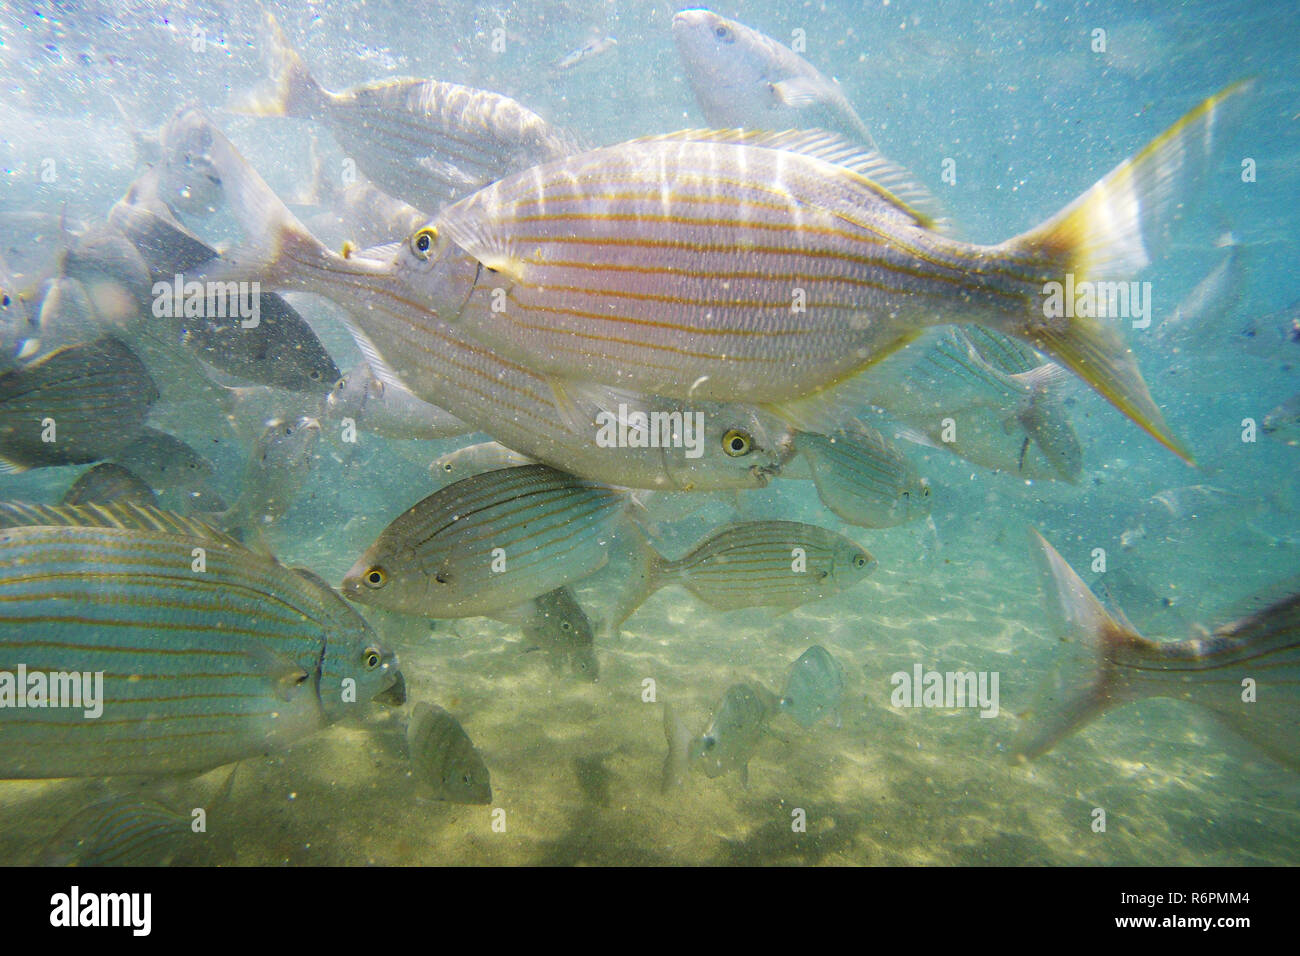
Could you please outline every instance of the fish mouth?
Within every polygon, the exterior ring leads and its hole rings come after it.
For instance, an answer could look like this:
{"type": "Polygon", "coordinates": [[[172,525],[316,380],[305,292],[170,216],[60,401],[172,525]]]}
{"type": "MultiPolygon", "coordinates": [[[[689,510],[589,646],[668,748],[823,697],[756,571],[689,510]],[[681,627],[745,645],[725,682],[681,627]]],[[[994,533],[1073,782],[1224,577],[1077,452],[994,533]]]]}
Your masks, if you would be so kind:
{"type": "Polygon", "coordinates": [[[398,707],[404,705],[407,700],[407,694],[405,678],[400,669],[397,673],[394,683],[374,697],[372,701],[391,707],[398,707]]]}

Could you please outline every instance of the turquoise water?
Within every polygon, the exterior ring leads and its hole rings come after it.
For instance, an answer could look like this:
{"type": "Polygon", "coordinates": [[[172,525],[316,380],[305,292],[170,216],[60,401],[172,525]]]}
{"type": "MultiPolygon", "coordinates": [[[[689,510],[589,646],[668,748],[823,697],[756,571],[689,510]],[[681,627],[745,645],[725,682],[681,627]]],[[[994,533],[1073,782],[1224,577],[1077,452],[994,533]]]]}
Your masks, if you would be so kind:
{"type": "MultiPolygon", "coordinates": [[[[787,43],[803,29],[808,59],[838,80],[884,152],[932,189],[964,239],[993,244],[1040,223],[1208,96],[1245,75],[1258,78],[1238,130],[1190,201],[1185,221],[1141,279],[1152,283],[1153,327],[1125,332],[1169,425],[1195,452],[1196,470],[1178,461],[1076,380],[1068,384],[1068,410],[1085,452],[1080,482],[1025,482],[917,444],[903,447],[934,488],[933,520],[873,531],[843,524],[821,505],[810,482],[778,480],[764,490],[710,498],[700,511],[658,517],[664,551],[678,556],[708,528],[741,517],[797,519],[836,529],[870,549],[880,567],[864,585],[778,616],[768,609],[715,612],[676,587],[659,592],[599,649],[601,681],[574,683],[521,649],[516,629],[487,619],[428,622],[361,609],[400,656],[410,698],[437,702],[458,716],[491,770],[495,802],[485,808],[432,804],[407,772],[400,713],[375,713],[365,724],[331,727],[276,756],[243,761],[227,804],[212,814],[209,862],[236,864],[624,863],[817,864],[1292,864],[1300,857],[1300,777],[1225,734],[1187,703],[1148,699],[1103,716],[1027,766],[1009,759],[1017,725],[1061,651],[1050,631],[1024,529],[1035,526],[1088,581],[1095,547],[1136,586],[1115,596],[1145,635],[1175,641],[1225,622],[1243,599],[1297,572],[1299,448],[1264,433],[1244,442],[1242,430],[1300,391],[1296,367],[1243,349],[1239,329],[1296,302],[1297,92],[1290,22],[1271,4],[1186,4],[1158,13],[1123,4],[889,4],[750,3],[716,8],[787,43]],[[815,642],[831,651],[847,671],[842,726],[805,729],[779,718],[750,761],[750,784],[693,774],[681,791],[659,793],[665,700],[699,733],[729,683],[750,679],[778,692],[789,664],[815,642]],[[922,669],[1000,674],[1000,712],[892,707],[890,675],[922,669]],[[1216,297],[1177,334],[1161,329],[1224,255],[1214,241],[1229,230],[1240,250],[1240,292],[1216,297]],[[794,810],[806,811],[806,833],[791,830],[794,810]],[[1095,808],[1106,810],[1106,832],[1093,830],[1095,808]],[[1105,30],[1106,52],[1093,52],[1094,30],[1105,30]],[[1243,160],[1254,160],[1255,182],[1242,181],[1243,160]]],[[[37,230],[18,212],[99,222],[135,177],[135,147],[118,108],[140,129],[153,129],[184,103],[199,103],[281,195],[295,195],[311,178],[312,123],[223,112],[230,95],[264,81],[260,19],[254,4],[37,3],[0,12],[0,209],[5,259],[33,263],[53,245],[48,217],[37,230]]],[[[670,37],[671,5],[404,3],[273,8],[317,78],[331,90],[386,76],[434,77],[508,94],[594,145],[703,125],[670,37]],[[567,72],[552,66],[591,35],[615,36],[617,47],[567,72]]],[[[345,445],[328,428],[313,469],[266,540],[278,558],[336,583],[387,523],[436,486],[427,463],[477,438],[345,445]]],[[[201,806],[225,779],[220,770],[193,781],[0,781],[0,861],[30,863],[65,820],[104,791],[138,788],[177,807],[201,806]]],[[[210,408],[157,406],[149,418],[211,457],[223,498],[238,498],[250,433],[232,433],[210,408]]],[[[0,498],[53,503],[83,469],[71,466],[0,476],[0,498]]],[[[358,359],[335,304],[291,296],[343,370],[358,359]]],[[[578,585],[579,598],[601,609],[618,575],[578,585]]],[[[314,133],[324,169],[343,159],[324,127],[314,133]]],[[[235,233],[221,216],[208,226],[215,242],[235,233]]]]}

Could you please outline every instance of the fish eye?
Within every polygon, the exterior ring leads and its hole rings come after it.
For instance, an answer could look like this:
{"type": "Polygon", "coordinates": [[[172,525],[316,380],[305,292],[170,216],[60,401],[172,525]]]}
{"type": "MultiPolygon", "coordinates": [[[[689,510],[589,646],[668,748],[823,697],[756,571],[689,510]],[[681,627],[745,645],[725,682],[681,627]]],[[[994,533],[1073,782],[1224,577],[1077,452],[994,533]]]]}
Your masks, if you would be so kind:
{"type": "Polygon", "coordinates": [[[439,570],[434,577],[435,581],[440,584],[445,584],[450,582],[450,576],[445,571],[439,570]]]}
{"type": "Polygon", "coordinates": [[[453,467],[452,463],[448,462],[443,464],[442,468],[445,472],[449,473],[453,471],[453,467]]]}
{"type": "Polygon", "coordinates": [[[418,231],[413,237],[411,243],[413,251],[419,258],[427,260],[437,238],[437,230],[431,227],[427,227],[418,231]]]}
{"type": "Polygon", "coordinates": [[[702,744],[705,750],[712,750],[717,744],[716,738],[709,736],[703,738],[702,744]]]}
{"type": "Polygon", "coordinates": [[[868,562],[867,556],[861,552],[858,552],[853,559],[853,564],[855,568],[861,569],[867,566],[868,562]]]}
{"type": "Polygon", "coordinates": [[[719,39],[725,40],[729,37],[731,32],[727,26],[724,25],[720,25],[715,28],[715,36],[719,39]]]}
{"type": "Polygon", "coordinates": [[[723,449],[729,457],[742,457],[750,453],[752,449],[752,436],[745,432],[737,429],[731,429],[723,436],[722,443],[723,449]]]}
{"type": "Polygon", "coordinates": [[[367,570],[363,576],[363,580],[366,585],[373,589],[379,589],[385,586],[387,582],[387,575],[384,569],[378,566],[374,566],[367,570]]]}
{"type": "Polygon", "coordinates": [[[931,494],[931,488],[927,485],[922,485],[921,490],[921,494],[922,498],[929,498],[931,494]]]}
{"type": "Polygon", "coordinates": [[[11,304],[12,300],[8,293],[4,293],[0,300],[0,304],[7,308],[11,304]]]}
{"type": "Polygon", "coordinates": [[[368,670],[372,670],[379,666],[382,661],[382,657],[378,649],[373,647],[367,647],[363,655],[364,664],[368,670]]]}
{"type": "Polygon", "coordinates": [[[561,629],[565,631],[571,631],[572,627],[571,623],[567,621],[561,621],[560,624],[561,629]]]}
{"type": "Polygon", "coordinates": [[[309,378],[314,381],[319,381],[322,377],[322,373],[318,370],[312,370],[309,374],[309,378]]]}

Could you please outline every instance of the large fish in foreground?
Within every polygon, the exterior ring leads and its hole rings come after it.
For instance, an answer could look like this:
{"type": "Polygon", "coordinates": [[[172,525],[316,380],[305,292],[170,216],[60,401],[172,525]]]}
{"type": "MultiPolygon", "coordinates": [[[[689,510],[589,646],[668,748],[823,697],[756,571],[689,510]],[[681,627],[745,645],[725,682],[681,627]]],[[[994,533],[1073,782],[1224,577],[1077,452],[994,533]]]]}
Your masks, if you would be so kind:
{"type": "Polygon", "coordinates": [[[213,154],[249,242],[212,267],[209,277],[257,278],[276,287],[338,294],[330,275],[346,274],[354,312],[375,302],[392,323],[371,337],[383,354],[428,346],[425,328],[441,321],[548,379],[558,407],[584,382],[689,400],[761,403],[810,431],[857,408],[853,378],[934,324],[978,324],[1018,337],[1074,371],[1162,444],[1191,460],[1164,421],[1113,318],[1096,316],[1082,290],[1130,278],[1151,261],[1152,245],[1179,212],[1188,184],[1209,161],[1228,106],[1239,103],[1244,82],[1206,100],[1043,225],[994,246],[976,245],[949,238],[906,202],[905,177],[888,162],[826,133],[687,131],[600,148],[512,175],[447,208],[390,257],[344,258],[327,250],[246,181],[231,186],[239,164],[213,154]]]}
{"type": "Polygon", "coordinates": [[[1112,616],[1050,544],[1034,532],[1035,553],[1041,571],[1048,611],[1069,648],[1015,743],[1015,752],[1028,760],[1045,753],[1062,739],[1112,708],[1150,697],[1165,697],[1197,703],[1219,723],[1285,765],[1300,771],[1300,593],[1293,593],[1248,616],[1217,628],[1212,634],[1175,642],[1156,642],[1137,634],[1123,617],[1112,616]],[[1253,684],[1253,699],[1246,700],[1246,679],[1253,684]]]}
{"type": "Polygon", "coordinates": [[[573,141],[533,112],[511,98],[486,91],[434,80],[402,78],[364,84],[336,94],[319,86],[270,13],[264,14],[264,29],[271,42],[275,90],[237,105],[240,110],[263,115],[287,115],[325,122],[346,154],[364,174],[390,194],[420,209],[435,210],[506,175],[574,151],[573,141]]]}
{"type": "Polygon", "coordinates": [[[167,774],[200,771],[283,748],[402,686],[396,659],[353,608],[311,572],[286,568],[200,523],[142,506],[43,507],[9,504],[0,513],[0,779],[167,774]],[[35,676],[55,673],[83,678],[102,672],[102,698],[89,701],[87,684],[73,707],[38,706],[35,676]]]}
{"type": "Polygon", "coordinates": [[[865,145],[874,146],[867,128],[833,79],[827,79],[813,65],[787,47],[756,30],[703,9],[679,11],[672,19],[672,35],[696,100],[708,123],[715,128],[741,128],[775,130],[820,128],[836,132],[865,145]]]}

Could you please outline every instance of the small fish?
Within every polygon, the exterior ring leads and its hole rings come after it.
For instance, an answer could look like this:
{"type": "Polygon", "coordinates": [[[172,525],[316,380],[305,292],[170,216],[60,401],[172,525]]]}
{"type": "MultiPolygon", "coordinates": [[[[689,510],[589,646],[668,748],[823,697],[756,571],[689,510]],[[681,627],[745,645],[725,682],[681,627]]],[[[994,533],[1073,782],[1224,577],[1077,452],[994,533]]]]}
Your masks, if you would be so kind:
{"type": "Polygon", "coordinates": [[[1262,431],[1271,437],[1292,447],[1300,446],[1300,394],[1296,394],[1264,416],[1261,423],[1262,431]]]}
{"type": "Polygon", "coordinates": [[[589,618],[568,587],[562,587],[536,597],[509,616],[493,615],[499,619],[519,623],[523,631],[526,651],[541,650],[548,656],[555,670],[568,669],[570,673],[584,680],[593,682],[599,679],[599,668],[594,646],[594,637],[589,618]]]}
{"type": "Polygon", "coordinates": [[[397,661],[353,608],[313,574],[257,554],[200,522],[138,505],[42,506],[7,504],[0,511],[0,702],[0,775],[0,779],[169,774],[200,771],[277,750],[352,713],[397,683],[397,661]],[[11,706],[18,687],[12,678],[22,667],[29,673],[103,674],[99,691],[84,686],[80,709],[11,706]],[[104,720],[86,718],[101,707],[104,720]]]}
{"type": "Polygon", "coordinates": [[[571,69],[579,64],[596,58],[614,48],[618,41],[612,36],[595,37],[567,54],[554,64],[554,70],[563,71],[571,69]]]}
{"type": "Polygon", "coordinates": [[[670,747],[662,778],[665,790],[684,780],[686,767],[693,767],[712,779],[734,771],[739,771],[743,788],[748,786],[748,763],[767,730],[768,721],[778,710],[778,699],[763,688],[747,683],[737,683],[728,688],[715,710],[707,729],[699,737],[692,739],[666,706],[665,711],[665,733],[670,747]]]}
{"type": "Polygon", "coordinates": [[[1241,328],[1235,340],[1248,354],[1289,368],[1300,362],[1300,299],[1287,307],[1278,311],[1252,320],[1241,328]]]}
{"type": "Polygon", "coordinates": [[[121,452],[140,436],[148,410],[158,397],[158,389],[142,363],[124,343],[110,336],[94,342],[62,347],[23,367],[0,375],[0,470],[15,472],[31,468],[95,462],[121,452]]]}
{"type": "Polygon", "coordinates": [[[314,79],[299,54],[291,48],[274,17],[264,13],[264,34],[269,37],[275,89],[236,105],[236,110],[263,115],[286,115],[316,120],[327,124],[346,155],[354,158],[361,171],[384,191],[420,209],[434,210],[506,175],[573,151],[569,138],[515,100],[494,93],[434,80],[394,79],[361,85],[337,94],[326,90],[314,79]]]}
{"type": "Polygon", "coordinates": [[[59,830],[41,856],[38,865],[92,867],[115,866],[169,866],[198,843],[205,834],[193,832],[191,815],[177,812],[157,801],[112,796],[92,804],[79,811],[59,830]]]}
{"type": "Polygon", "coordinates": [[[355,601],[435,619],[489,615],[593,574],[608,561],[608,544],[630,505],[625,490],[573,477],[543,465],[527,465],[468,477],[436,491],[393,520],[348,572],[342,584],[343,594],[355,601]]]}
{"type": "Polygon", "coordinates": [[[157,505],[157,497],[149,484],[122,465],[110,462],[104,462],[94,466],[82,474],[63,496],[60,503],[64,505],[107,504],[118,502],[152,506],[157,505]]]}
{"type": "Polygon", "coordinates": [[[484,472],[534,463],[531,459],[515,452],[497,442],[490,441],[471,445],[439,457],[430,466],[430,472],[435,478],[455,480],[484,472]]]}
{"type": "Polygon", "coordinates": [[[441,707],[421,702],[416,705],[408,726],[407,737],[411,763],[416,778],[432,789],[435,799],[460,804],[482,805],[491,803],[492,797],[489,772],[481,756],[457,719],[441,707]]]}
{"type": "Polygon", "coordinates": [[[652,594],[668,584],[680,584],[709,606],[723,611],[751,607],[776,607],[788,609],[835,595],[861,581],[878,566],[874,557],[848,538],[817,526],[787,521],[734,522],[712,532],[680,559],[666,560],[639,535],[633,537],[639,552],[637,565],[609,618],[609,627],[616,628],[652,594]]]}
{"type": "Polygon", "coordinates": [[[321,433],[320,421],[310,416],[300,416],[295,419],[274,419],[268,423],[254,444],[243,478],[241,495],[226,514],[212,516],[215,522],[233,534],[241,537],[270,525],[286,514],[315,465],[321,433]]]}
{"type": "Polygon", "coordinates": [[[827,716],[831,717],[834,727],[840,727],[841,721],[838,709],[844,690],[844,670],[833,656],[820,645],[814,645],[802,654],[792,665],[778,707],[805,728],[813,726],[827,716]]]}
{"type": "Polygon", "coordinates": [[[186,107],[179,108],[157,134],[142,133],[114,97],[114,102],[135,143],[138,161],[148,165],[136,182],[134,192],[138,199],[164,203],[170,211],[186,216],[207,217],[217,210],[223,202],[223,185],[219,174],[208,159],[205,132],[201,125],[187,121],[192,116],[186,107]]]}
{"type": "Polygon", "coordinates": [[[1007,353],[1005,337],[980,336],[978,340],[998,364],[991,364],[965,329],[946,329],[917,341],[885,361],[864,378],[861,396],[924,437],[923,442],[988,468],[1031,479],[1076,482],[1082,473],[1083,452],[1061,397],[1064,371],[1052,362],[1012,373],[1007,367],[1019,367],[1020,361],[1007,353]]]}
{"type": "Polygon", "coordinates": [[[1181,342],[1201,341],[1218,335],[1223,323],[1229,320],[1240,305],[1246,289],[1246,253],[1229,232],[1214,243],[1225,250],[1218,262],[1177,305],[1172,315],[1165,318],[1155,329],[1157,339],[1181,342]]]}
{"type": "Polygon", "coordinates": [[[931,489],[908,459],[879,432],[860,422],[855,421],[827,436],[803,432],[796,433],[795,448],[808,462],[820,499],[827,508],[846,522],[862,527],[877,528],[897,526],[927,516],[931,506],[931,489]]]}
{"type": "Polygon", "coordinates": [[[406,440],[437,439],[459,436],[474,430],[471,426],[439,408],[419,399],[407,389],[391,379],[387,382],[375,375],[369,364],[363,362],[338,379],[325,400],[327,416],[335,421],[350,416],[359,429],[393,439],[406,440]]]}
{"type": "Polygon", "coordinates": [[[1053,547],[1034,531],[1033,539],[1049,612],[1068,655],[1062,659],[1015,742],[1014,752],[1030,760],[1052,749],[1059,741],[1112,708],[1148,697],[1165,697],[1192,702],[1207,710],[1216,721],[1273,758],[1300,771],[1300,737],[1295,732],[1300,711],[1300,593],[1294,593],[1242,619],[1221,626],[1211,634],[1182,641],[1156,642],[1143,637],[1108,612],[1053,547]],[[1258,697],[1244,703],[1242,687],[1247,677],[1257,684],[1258,697]]]}
{"type": "Polygon", "coordinates": [[[838,132],[868,147],[875,148],[868,130],[835,81],[826,79],[812,64],[782,44],[756,30],[703,9],[676,12],[672,22],[672,34],[699,107],[712,127],[774,130],[819,128],[838,132]]]}
{"type": "Polygon", "coordinates": [[[171,435],[146,426],[134,441],[110,458],[114,463],[132,472],[154,490],[180,489],[187,493],[201,493],[216,473],[213,464],[185,442],[171,435]]]}

